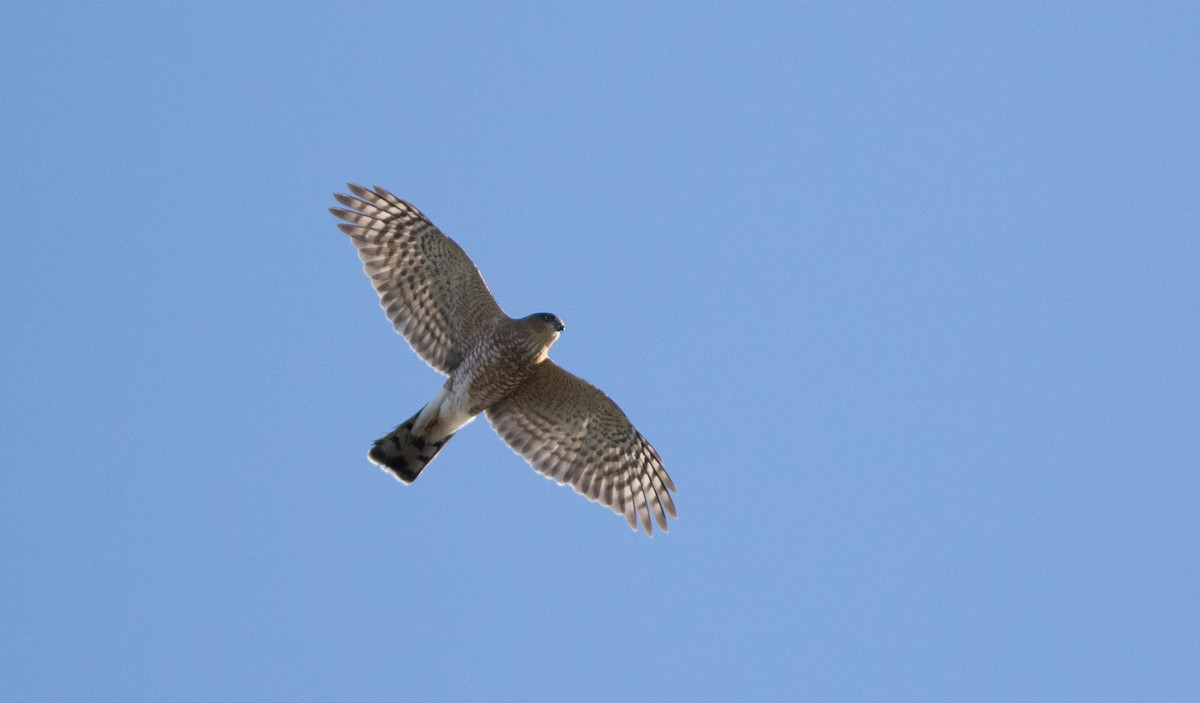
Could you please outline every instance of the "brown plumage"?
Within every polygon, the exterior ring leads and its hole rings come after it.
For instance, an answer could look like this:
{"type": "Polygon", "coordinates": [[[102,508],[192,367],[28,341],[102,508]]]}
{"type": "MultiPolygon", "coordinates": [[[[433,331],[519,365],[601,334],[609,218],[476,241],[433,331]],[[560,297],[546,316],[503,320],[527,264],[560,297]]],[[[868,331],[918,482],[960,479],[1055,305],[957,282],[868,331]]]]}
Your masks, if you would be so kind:
{"type": "Polygon", "coordinates": [[[597,388],[557,366],[546,354],[564,328],[561,320],[551,313],[538,313],[517,319],[509,318],[497,304],[475,266],[459,246],[440,231],[413,206],[380,187],[369,189],[350,183],[352,195],[334,194],[344,208],[331,208],[331,212],[348,223],[338,227],[352,239],[390,320],[421,358],[448,377],[439,393],[411,418],[375,443],[367,456],[406,483],[412,482],[461,426],[483,411],[499,435],[538,471],[623,515],[634,530],[639,524],[652,535],[652,520],[667,531],[667,515],[677,516],[671,492],[676,490],[656,451],[633,426],[617,405],[597,388]]]}

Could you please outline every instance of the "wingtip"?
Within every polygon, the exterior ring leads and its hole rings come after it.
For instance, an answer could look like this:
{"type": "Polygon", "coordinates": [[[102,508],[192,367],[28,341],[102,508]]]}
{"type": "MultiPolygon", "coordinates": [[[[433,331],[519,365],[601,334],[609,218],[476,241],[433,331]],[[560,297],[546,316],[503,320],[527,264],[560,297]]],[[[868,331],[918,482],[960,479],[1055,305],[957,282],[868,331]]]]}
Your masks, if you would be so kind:
{"type": "Polygon", "coordinates": [[[671,518],[678,518],[677,511],[669,492],[660,493],[659,495],[660,502],[663,506],[671,518]]]}

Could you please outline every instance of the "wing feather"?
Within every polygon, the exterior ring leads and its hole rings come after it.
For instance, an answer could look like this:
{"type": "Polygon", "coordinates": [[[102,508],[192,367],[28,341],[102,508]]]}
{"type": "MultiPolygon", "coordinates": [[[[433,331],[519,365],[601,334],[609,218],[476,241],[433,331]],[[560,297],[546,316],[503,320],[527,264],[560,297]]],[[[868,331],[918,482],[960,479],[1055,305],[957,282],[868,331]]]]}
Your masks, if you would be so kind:
{"type": "Polygon", "coordinates": [[[500,436],[537,471],[561,484],[569,484],[578,493],[623,515],[636,532],[639,522],[647,533],[652,535],[654,522],[664,531],[668,530],[667,516],[676,517],[676,509],[669,492],[676,490],[654,448],[633,426],[617,405],[601,391],[547,359],[537,366],[533,374],[514,392],[487,411],[487,417],[500,436]]]}
{"type": "Polygon", "coordinates": [[[337,225],[353,242],[389,319],[418,355],[435,369],[446,375],[455,369],[474,344],[506,317],[472,261],[456,243],[437,228],[415,207],[379,186],[371,190],[356,184],[348,184],[353,195],[335,193],[335,198],[345,208],[329,208],[332,213],[346,222],[337,225]]]}

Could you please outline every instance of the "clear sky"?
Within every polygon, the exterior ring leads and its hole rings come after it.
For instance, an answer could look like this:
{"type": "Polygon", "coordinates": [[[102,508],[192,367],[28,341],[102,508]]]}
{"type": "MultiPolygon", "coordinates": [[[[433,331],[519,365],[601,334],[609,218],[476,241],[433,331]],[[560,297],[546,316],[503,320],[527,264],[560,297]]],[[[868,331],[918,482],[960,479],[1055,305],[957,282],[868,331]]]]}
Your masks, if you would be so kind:
{"type": "Polygon", "coordinates": [[[0,200],[6,220],[0,270],[2,466],[0,473],[0,698],[7,700],[473,700],[1200,701],[1200,4],[1176,3],[681,4],[476,3],[16,3],[0,24],[0,200]],[[389,327],[352,247],[326,209],[347,180],[381,184],[413,202],[469,252],[510,315],[551,310],[568,325],[552,357],[610,393],[659,450],[678,486],[679,521],[648,540],[620,517],[537,475],[480,420],[464,429],[413,486],[402,486],[365,460],[370,442],[418,409],[442,383],[389,327]]]}

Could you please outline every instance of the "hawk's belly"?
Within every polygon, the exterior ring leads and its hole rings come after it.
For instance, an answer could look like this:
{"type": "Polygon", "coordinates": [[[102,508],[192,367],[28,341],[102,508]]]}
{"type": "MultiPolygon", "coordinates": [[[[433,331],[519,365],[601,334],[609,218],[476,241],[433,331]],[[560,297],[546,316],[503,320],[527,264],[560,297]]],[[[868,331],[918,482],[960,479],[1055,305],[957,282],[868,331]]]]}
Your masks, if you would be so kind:
{"type": "Polygon", "coordinates": [[[475,350],[453,371],[440,391],[419,414],[414,430],[426,434],[433,442],[448,437],[482,412],[507,396],[528,377],[533,366],[533,360],[526,355],[493,348],[475,350]]]}

